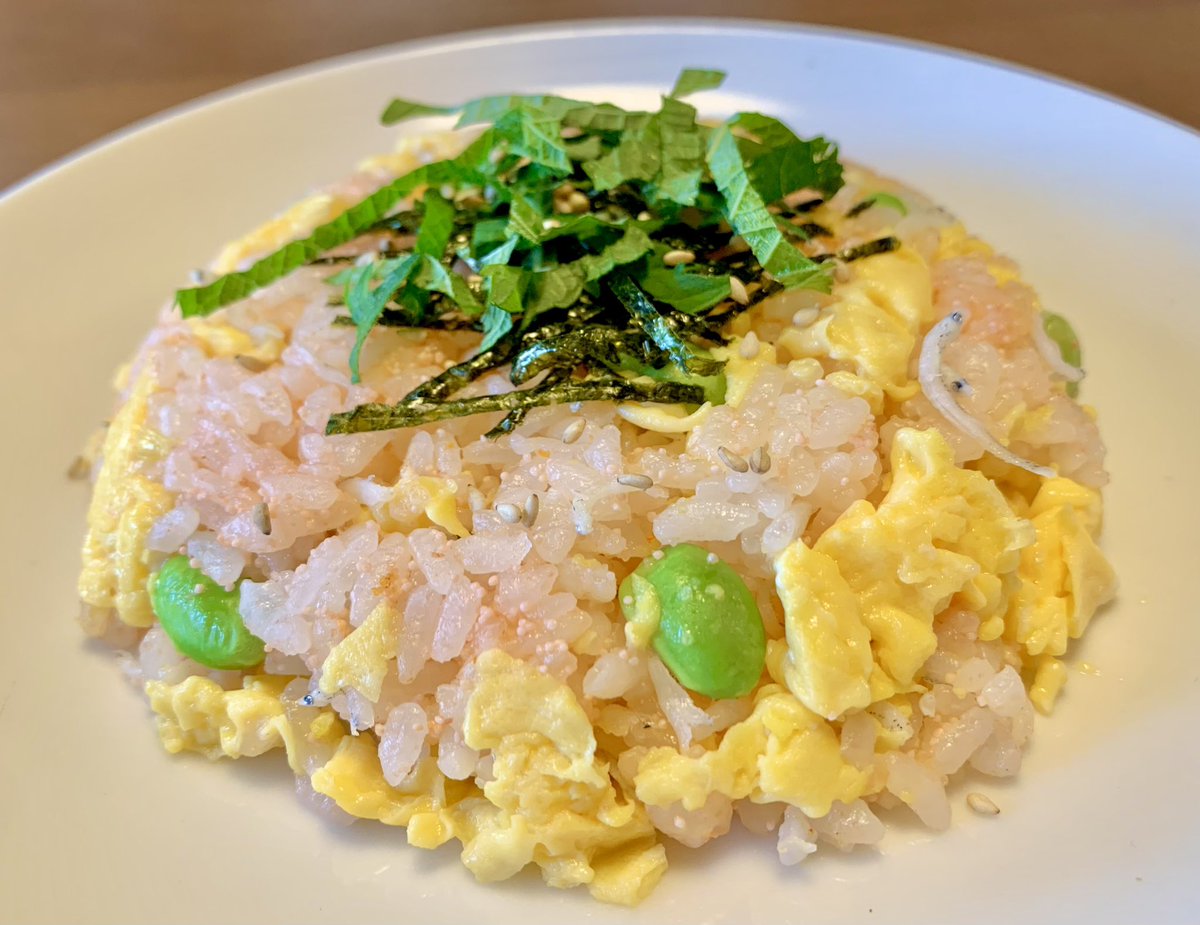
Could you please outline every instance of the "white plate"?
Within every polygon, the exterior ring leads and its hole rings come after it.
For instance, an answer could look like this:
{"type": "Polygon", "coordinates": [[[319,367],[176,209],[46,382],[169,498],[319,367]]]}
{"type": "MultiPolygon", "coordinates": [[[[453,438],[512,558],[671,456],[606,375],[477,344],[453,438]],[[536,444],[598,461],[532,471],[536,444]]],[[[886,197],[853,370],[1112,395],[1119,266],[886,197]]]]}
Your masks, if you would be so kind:
{"type": "Polygon", "coordinates": [[[596,921],[878,922],[1195,921],[1200,913],[1193,862],[1200,858],[1200,803],[1197,798],[1200,631],[1196,602],[1199,452],[1193,398],[1200,347],[1200,135],[1085,90],[960,55],[854,34],[758,24],[641,21],[488,32],[370,53],[268,79],[144,125],[67,162],[0,199],[0,248],[3,426],[0,586],[5,594],[0,672],[0,916],[16,920],[171,921],[596,921]],[[712,106],[760,109],[840,140],[844,152],[926,190],[1020,262],[1048,306],[1070,315],[1082,333],[1090,372],[1085,396],[1099,408],[1112,454],[1106,543],[1124,590],[1072,657],[1099,666],[1095,677],[1075,672],[1053,721],[1040,721],[1028,763],[1015,784],[987,786],[1004,812],[991,820],[972,817],[955,791],[955,827],[944,836],[893,838],[883,854],[821,855],[797,870],[779,867],[771,844],[733,836],[702,853],[672,852],[672,869],[656,894],[635,913],[592,904],[585,894],[546,890],[532,876],[492,888],[474,884],[449,847],[431,855],[406,847],[402,832],[371,823],[334,831],[297,806],[281,759],[216,764],[162,754],[141,696],[124,686],[109,655],[85,645],[75,624],[74,584],[86,489],[63,474],[89,432],[110,410],[109,375],[152,322],[157,305],[223,241],[393,141],[375,118],[390,93],[449,102],[500,90],[553,90],[647,102],[685,65],[723,67],[731,76],[712,106]]]}

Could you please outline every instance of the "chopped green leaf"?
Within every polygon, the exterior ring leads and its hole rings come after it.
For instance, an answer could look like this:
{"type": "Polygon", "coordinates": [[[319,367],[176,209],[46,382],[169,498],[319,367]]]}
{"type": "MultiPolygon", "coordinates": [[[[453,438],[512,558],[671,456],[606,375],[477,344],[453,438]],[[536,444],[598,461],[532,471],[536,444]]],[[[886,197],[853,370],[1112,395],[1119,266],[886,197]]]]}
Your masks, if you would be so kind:
{"type": "Polygon", "coordinates": [[[695,122],[696,110],[686,103],[667,97],[663,99],[662,108],[636,129],[627,129],[617,145],[599,158],[582,164],[597,191],[606,191],[631,182],[641,182],[649,185],[652,200],[666,200],[683,205],[692,205],[696,200],[703,172],[705,129],[695,122]]]}
{"type": "Polygon", "coordinates": [[[424,213],[417,235],[414,250],[440,260],[444,254],[454,230],[454,223],[456,211],[454,205],[441,196],[437,190],[430,188],[423,197],[424,213]]]}
{"type": "Polygon", "coordinates": [[[731,287],[729,274],[705,274],[691,271],[682,264],[670,269],[653,261],[651,265],[639,280],[640,285],[652,298],[686,314],[697,314],[703,312],[730,297],[731,287]]]}
{"type": "Polygon", "coordinates": [[[490,350],[496,343],[513,329],[514,323],[512,314],[494,304],[488,304],[481,317],[483,337],[479,347],[480,352],[490,350]]]}
{"type": "Polygon", "coordinates": [[[843,185],[841,165],[837,159],[837,147],[821,137],[803,141],[779,120],[756,113],[739,113],[728,121],[734,127],[738,139],[737,143],[752,183],[765,202],[772,203],[799,189],[812,188],[831,196],[843,185]]]}
{"type": "Polygon", "coordinates": [[[679,75],[674,86],[669,95],[677,99],[700,91],[717,88],[724,82],[726,75],[724,71],[712,69],[705,69],[685,68],[679,75]]]}
{"type": "Polygon", "coordinates": [[[511,202],[506,234],[517,235],[535,245],[541,242],[547,230],[548,191],[541,190],[535,191],[515,190],[511,202]]]}
{"type": "Polygon", "coordinates": [[[496,264],[483,268],[482,273],[488,295],[487,300],[489,305],[499,308],[510,314],[518,314],[524,310],[525,293],[529,283],[530,273],[519,267],[514,267],[501,264],[496,264]]]}
{"type": "Polygon", "coordinates": [[[737,141],[728,125],[723,125],[714,130],[707,153],[708,164],[713,177],[724,198],[726,218],[735,231],[745,240],[764,269],[786,287],[802,286],[828,292],[831,283],[829,271],[809,258],[787,241],[761,197],[750,182],[737,141]]]}
{"type": "Polygon", "coordinates": [[[492,131],[500,138],[508,142],[510,153],[530,160],[563,176],[569,174],[572,168],[561,135],[561,119],[546,111],[532,106],[522,106],[508,112],[494,124],[492,131]]]}
{"type": "Polygon", "coordinates": [[[385,125],[392,125],[409,119],[431,115],[445,115],[453,112],[455,108],[429,105],[400,98],[396,98],[389,102],[380,118],[381,123],[385,125]]]}
{"type": "Polygon", "coordinates": [[[184,317],[203,316],[246,297],[258,289],[279,279],[324,253],[350,241],[364,233],[380,222],[399,201],[422,185],[484,182],[484,178],[452,161],[442,161],[420,167],[385,186],[327,223],[317,227],[310,235],[292,242],[255,262],[249,269],[224,275],[204,286],[176,291],[176,300],[184,317]]]}
{"type": "Polygon", "coordinates": [[[377,323],[387,304],[412,275],[420,260],[415,255],[354,268],[346,277],[345,302],[357,332],[349,359],[352,382],[360,382],[360,353],[369,333],[377,323]],[[381,276],[381,282],[372,290],[369,285],[372,279],[381,276]]]}

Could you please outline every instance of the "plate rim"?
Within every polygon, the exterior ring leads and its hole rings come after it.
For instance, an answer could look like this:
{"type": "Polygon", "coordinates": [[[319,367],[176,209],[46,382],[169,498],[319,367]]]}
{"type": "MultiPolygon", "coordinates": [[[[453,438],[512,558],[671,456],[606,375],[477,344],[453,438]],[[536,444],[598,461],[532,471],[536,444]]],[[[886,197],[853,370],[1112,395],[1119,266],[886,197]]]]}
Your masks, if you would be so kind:
{"type": "Polygon", "coordinates": [[[727,33],[783,32],[893,47],[1009,73],[1096,99],[1174,129],[1200,143],[1200,129],[1139,103],[1079,81],[999,57],[926,40],[848,27],[762,18],[729,16],[649,16],[632,18],[594,17],[549,20],[464,30],[379,45],[320,58],[243,80],[159,110],[108,132],[21,177],[0,191],[0,210],[17,198],[93,155],[125,143],[206,109],[278,84],[318,78],[326,72],[392,57],[428,55],[476,44],[493,44],[518,35],[546,40],[561,32],[564,38],[584,33],[599,35],[727,33]]]}

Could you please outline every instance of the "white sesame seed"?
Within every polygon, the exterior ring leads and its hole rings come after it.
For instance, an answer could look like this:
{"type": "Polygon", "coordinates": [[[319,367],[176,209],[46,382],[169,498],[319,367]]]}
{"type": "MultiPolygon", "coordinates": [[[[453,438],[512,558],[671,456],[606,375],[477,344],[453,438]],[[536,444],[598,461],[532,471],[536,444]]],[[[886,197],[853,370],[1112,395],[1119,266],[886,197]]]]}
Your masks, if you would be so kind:
{"type": "Polygon", "coordinates": [[[532,527],[537,519],[540,507],[540,500],[538,494],[531,494],[525,503],[524,516],[524,522],[527,527],[532,527]]]}
{"type": "Polygon", "coordinates": [[[573,402],[568,406],[570,411],[574,414],[578,414],[582,408],[582,402],[573,402]]]}
{"type": "Polygon", "coordinates": [[[570,422],[564,430],[561,439],[564,444],[572,444],[578,440],[586,428],[587,420],[580,418],[576,418],[570,422]]]}
{"type": "Polygon", "coordinates": [[[751,455],[749,461],[750,470],[758,474],[763,474],[770,470],[772,461],[766,446],[760,446],[751,455]]]}
{"type": "Polygon", "coordinates": [[[670,267],[689,264],[695,262],[696,256],[692,251],[684,250],[672,250],[665,253],[662,259],[665,266],[670,267]]]}
{"type": "Polygon", "coordinates": [[[715,565],[719,560],[718,556],[714,553],[709,552],[706,556],[706,562],[711,565],[715,565]]]}
{"type": "Polygon", "coordinates": [[[816,321],[820,313],[818,308],[811,307],[801,309],[794,313],[792,320],[792,324],[797,327],[802,328],[810,326],[816,321]]]}
{"type": "Polygon", "coordinates": [[[966,799],[969,807],[975,812],[981,815],[998,815],[1000,810],[996,803],[989,797],[982,793],[978,792],[972,792],[968,794],[966,799]]]}
{"type": "Polygon", "coordinates": [[[751,330],[742,340],[739,346],[739,353],[742,358],[749,360],[755,359],[760,351],[760,343],[755,333],[751,330]]]}
{"type": "Polygon", "coordinates": [[[833,274],[836,281],[844,283],[848,281],[851,277],[850,269],[843,263],[839,261],[835,264],[833,274]]]}
{"type": "Polygon", "coordinates": [[[495,511],[501,520],[509,524],[517,524],[522,518],[522,513],[516,505],[509,503],[500,503],[495,506],[495,511]]]}
{"type": "Polygon", "coordinates": [[[648,489],[653,486],[653,480],[647,476],[640,474],[626,474],[617,477],[616,481],[620,484],[624,486],[641,490],[648,489]]]}
{"type": "Polygon", "coordinates": [[[718,584],[714,583],[706,586],[705,591],[706,594],[718,601],[724,600],[726,593],[724,587],[718,584]]]}
{"type": "Polygon", "coordinates": [[[661,549],[655,549],[652,553],[652,558],[656,560],[660,560],[664,558],[665,552],[661,549]]]}
{"type": "Polygon", "coordinates": [[[679,815],[675,815],[672,820],[674,827],[678,829],[682,829],[685,824],[685,820],[683,816],[679,815]]]}
{"type": "Polygon", "coordinates": [[[267,536],[271,535],[272,529],[272,525],[268,506],[265,502],[257,504],[252,511],[252,519],[256,527],[263,535],[267,536]]]}
{"type": "Polygon", "coordinates": [[[559,220],[553,219],[545,219],[542,223],[544,230],[550,230],[559,228],[563,225],[559,220]]]}
{"type": "Polygon", "coordinates": [[[189,280],[194,285],[201,285],[206,281],[208,274],[206,270],[202,269],[192,269],[189,274],[189,280]]]}
{"type": "Polygon", "coordinates": [[[631,606],[634,602],[634,597],[630,595],[626,595],[622,597],[622,604],[626,606],[631,606]]]}
{"type": "Polygon", "coordinates": [[[205,589],[205,585],[201,583],[198,583],[193,586],[192,591],[193,595],[199,595],[203,593],[205,589]]]}
{"type": "Polygon", "coordinates": [[[730,276],[730,295],[732,300],[740,304],[745,305],[749,303],[749,294],[744,283],[740,279],[735,276],[730,276]]]}
{"type": "Polygon", "coordinates": [[[649,221],[652,217],[650,212],[644,210],[640,212],[636,217],[638,221],[649,221]]]}
{"type": "Polygon", "coordinates": [[[717,455],[728,468],[739,473],[746,473],[749,469],[749,465],[744,458],[722,446],[718,448],[717,455]]]}

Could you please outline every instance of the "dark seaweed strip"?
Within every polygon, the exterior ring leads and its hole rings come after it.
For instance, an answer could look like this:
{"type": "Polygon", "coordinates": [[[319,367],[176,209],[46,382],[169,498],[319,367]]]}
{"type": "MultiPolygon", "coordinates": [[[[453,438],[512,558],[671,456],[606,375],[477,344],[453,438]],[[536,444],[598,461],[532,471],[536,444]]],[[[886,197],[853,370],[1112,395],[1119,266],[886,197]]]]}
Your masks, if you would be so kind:
{"type": "Polygon", "coordinates": [[[508,362],[516,352],[517,337],[506,336],[491,348],[449,368],[413,389],[402,399],[400,404],[418,403],[444,400],[484,374],[508,362]]]}
{"type": "Polygon", "coordinates": [[[416,426],[493,411],[511,412],[518,409],[587,401],[621,402],[630,401],[665,403],[702,404],[705,392],[700,386],[675,382],[648,382],[604,376],[563,382],[500,394],[446,401],[436,404],[403,401],[396,405],[372,403],[359,406],[352,411],[331,415],[326,428],[326,435],[368,432],[416,426]]]}
{"type": "Polygon", "coordinates": [[[847,218],[852,218],[856,217],[864,212],[875,204],[875,199],[868,198],[858,203],[849,209],[845,214],[847,218]]]}
{"type": "Polygon", "coordinates": [[[877,239],[840,251],[836,256],[842,260],[848,262],[893,251],[901,246],[899,239],[893,236],[886,237],[877,239]]]}
{"type": "Polygon", "coordinates": [[[799,225],[792,225],[795,228],[807,237],[832,237],[833,232],[826,227],[816,222],[806,222],[799,225]]]}
{"type": "MultiPolygon", "coordinates": [[[[521,425],[528,414],[530,407],[523,407],[511,411],[484,435],[486,439],[494,440],[506,434],[512,433],[521,425]]],[[[568,380],[571,374],[570,370],[554,370],[538,385],[538,389],[548,388],[568,380]]]]}
{"type": "Polygon", "coordinates": [[[562,368],[571,369],[583,363],[596,364],[615,368],[620,365],[622,352],[641,353],[638,343],[640,339],[637,332],[625,331],[602,325],[589,325],[549,338],[543,338],[525,346],[513,360],[510,378],[513,383],[518,385],[528,381],[545,369],[562,368]]]}
{"type": "Polygon", "coordinates": [[[821,196],[798,204],[788,209],[784,209],[779,213],[781,217],[785,218],[794,215],[810,212],[824,204],[825,200],[821,196]]]}
{"type": "Polygon", "coordinates": [[[720,372],[723,364],[697,356],[680,333],[679,324],[663,315],[633,281],[622,272],[610,275],[609,285],[613,292],[626,308],[634,322],[669,359],[681,369],[697,375],[710,376],[720,372]]]}

